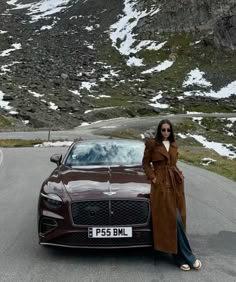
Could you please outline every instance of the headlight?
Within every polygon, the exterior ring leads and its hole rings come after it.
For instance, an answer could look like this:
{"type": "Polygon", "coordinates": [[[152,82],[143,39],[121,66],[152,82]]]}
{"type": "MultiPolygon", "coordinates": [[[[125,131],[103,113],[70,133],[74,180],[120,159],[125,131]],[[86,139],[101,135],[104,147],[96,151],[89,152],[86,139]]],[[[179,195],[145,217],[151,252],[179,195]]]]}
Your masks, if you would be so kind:
{"type": "Polygon", "coordinates": [[[61,207],[63,203],[62,199],[56,194],[51,194],[53,193],[47,194],[41,193],[41,195],[46,206],[51,209],[57,209],[61,207]]]}

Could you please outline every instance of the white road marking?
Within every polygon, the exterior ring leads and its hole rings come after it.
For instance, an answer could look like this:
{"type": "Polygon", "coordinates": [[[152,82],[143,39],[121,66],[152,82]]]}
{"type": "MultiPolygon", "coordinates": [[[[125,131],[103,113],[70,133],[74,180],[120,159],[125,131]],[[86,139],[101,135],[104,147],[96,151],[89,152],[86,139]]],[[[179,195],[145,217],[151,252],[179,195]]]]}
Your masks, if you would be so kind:
{"type": "Polygon", "coordinates": [[[3,161],[3,153],[0,149],[0,167],[3,161]]]}

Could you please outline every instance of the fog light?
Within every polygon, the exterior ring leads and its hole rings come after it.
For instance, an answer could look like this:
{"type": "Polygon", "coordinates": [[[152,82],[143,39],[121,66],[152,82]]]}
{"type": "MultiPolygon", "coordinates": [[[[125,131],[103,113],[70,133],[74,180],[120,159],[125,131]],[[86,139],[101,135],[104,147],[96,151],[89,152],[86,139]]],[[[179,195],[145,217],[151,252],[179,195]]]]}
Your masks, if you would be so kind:
{"type": "Polygon", "coordinates": [[[40,230],[39,232],[43,234],[47,233],[54,230],[58,225],[57,221],[53,219],[49,218],[45,218],[43,217],[40,221],[40,230]]]}

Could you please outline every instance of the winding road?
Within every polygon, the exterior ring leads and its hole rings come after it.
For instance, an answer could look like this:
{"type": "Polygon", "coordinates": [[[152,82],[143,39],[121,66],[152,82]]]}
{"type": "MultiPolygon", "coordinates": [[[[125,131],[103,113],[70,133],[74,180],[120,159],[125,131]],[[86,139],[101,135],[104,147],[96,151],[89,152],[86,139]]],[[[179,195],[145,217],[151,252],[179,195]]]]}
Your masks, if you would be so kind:
{"type": "Polygon", "coordinates": [[[125,118],[117,118],[108,120],[104,120],[94,123],[83,126],[78,126],[71,130],[59,131],[50,130],[50,135],[49,130],[39,131],[24,131],[20,132],[16,131],[12,132],[0,132],[0,139],[23,139],[27,140],[31,139],[52,140],[73,140],[77,138],[87,139],[94,138],[94,134],[96,134],[96,138],[104,138],[100,134],[103,132],[109,132],[114,129],[120,129],[141,128],[145,130],[153,126],[157,126],[160,120],[165,118],[169,119],[173,122],[180,122],[186,118],[207,116],[208,117],[229,118],[236,117],[236,113],[198,113],[194,114],[184,114],[159,116],[147,117],[125,118]]]}

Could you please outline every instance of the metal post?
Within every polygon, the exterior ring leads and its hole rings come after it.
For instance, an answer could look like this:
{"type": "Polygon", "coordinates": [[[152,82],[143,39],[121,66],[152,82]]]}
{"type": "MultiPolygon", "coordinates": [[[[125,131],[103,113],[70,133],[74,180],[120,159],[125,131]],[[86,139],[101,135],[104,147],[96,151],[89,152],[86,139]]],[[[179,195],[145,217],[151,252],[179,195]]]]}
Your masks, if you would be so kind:
{"type": "Polygon", "coordinates": [[[49,126],[48,137],[48,141],[50,141],[51,128],[51,126],[49,126]]]}

